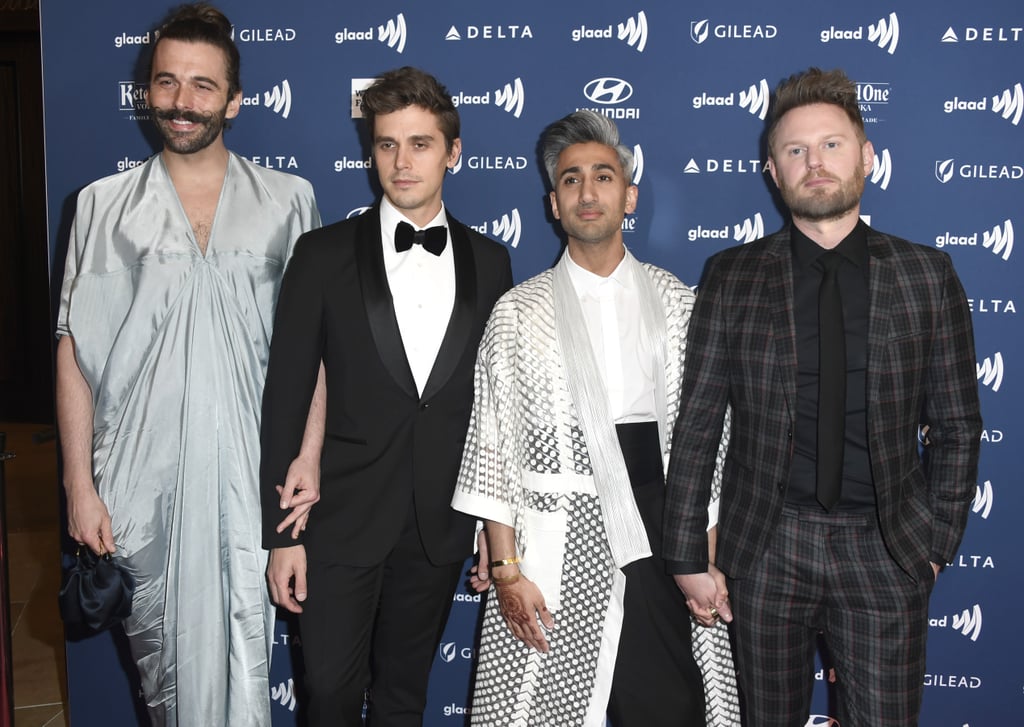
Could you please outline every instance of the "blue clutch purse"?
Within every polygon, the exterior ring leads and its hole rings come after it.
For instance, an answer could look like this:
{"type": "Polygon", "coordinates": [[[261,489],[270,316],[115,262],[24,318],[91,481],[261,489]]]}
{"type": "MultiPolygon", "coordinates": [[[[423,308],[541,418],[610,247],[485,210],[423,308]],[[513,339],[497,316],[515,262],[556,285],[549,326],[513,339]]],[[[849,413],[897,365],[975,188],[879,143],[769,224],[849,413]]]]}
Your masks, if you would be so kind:
{"type": "Polygon", "coordinates": [[[134,577],[108,554],[99,557],[87,547],[81,545],[76,553],[74,562],[64,573],[62,585],[58,597],[61,616],[70,631],[81,633],[99,632],[111,627],[130,615],[135,586],[134,577]]]}

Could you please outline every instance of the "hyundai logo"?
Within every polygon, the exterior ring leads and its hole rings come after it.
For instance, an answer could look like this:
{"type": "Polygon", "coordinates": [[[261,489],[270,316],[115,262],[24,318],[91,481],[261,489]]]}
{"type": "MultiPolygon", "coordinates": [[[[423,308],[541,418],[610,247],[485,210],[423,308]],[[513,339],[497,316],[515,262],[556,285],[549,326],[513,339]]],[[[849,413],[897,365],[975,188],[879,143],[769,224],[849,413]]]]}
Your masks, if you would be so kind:
{"type": "Polygon", "coordinates": [[[633,88],[630,83],[622,79],[610,77],[596,78],[584,86],[584,94],[591,101],[598,104],[616,104],[624,102],[633,95],[633,88]]]}

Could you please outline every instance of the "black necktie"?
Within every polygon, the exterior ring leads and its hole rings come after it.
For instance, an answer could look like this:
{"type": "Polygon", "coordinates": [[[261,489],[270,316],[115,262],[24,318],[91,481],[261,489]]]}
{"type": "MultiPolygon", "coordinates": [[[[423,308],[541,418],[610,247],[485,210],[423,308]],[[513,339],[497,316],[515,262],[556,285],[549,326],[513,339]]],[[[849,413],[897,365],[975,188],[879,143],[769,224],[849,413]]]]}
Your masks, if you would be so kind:
{"type": "Polygon", "coordinates": [[[839,501],[842,483],[846,406],[846,351],[842,304],[837,275],[843,256],[833,251],[828,251],[820,256],[815,264],[824,270],[819,292],[819,370],[817,464],[817,499],[828,511],[839,501]]]}
{"type": "Polygon", "coordinates": [[[416,230],[409,224],[403,221],[398,223],[394,236],[396,251],[401,253],[411,249],[413,244],[420,244],[429,252],[437,256],[441,255],[447,243],[447,231],[445,226],[437,226],[421,230],[416,230]]]}

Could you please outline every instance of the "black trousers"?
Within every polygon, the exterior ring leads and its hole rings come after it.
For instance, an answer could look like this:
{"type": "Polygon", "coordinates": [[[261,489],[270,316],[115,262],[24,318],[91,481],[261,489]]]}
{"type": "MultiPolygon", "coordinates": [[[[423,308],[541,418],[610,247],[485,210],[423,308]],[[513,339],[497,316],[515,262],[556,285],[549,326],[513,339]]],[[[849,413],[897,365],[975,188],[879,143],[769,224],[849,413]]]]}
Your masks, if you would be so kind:
{"type": "Polygon", "coordinates": [[[426,703],[429,673],[448,616],[464,562],[434,566],[423,550],[412,506],[399,541],[383,563],[368,567],[348,566],[316,559],[316,554],[307,554],[308,595],[300,619],[311,726],[361,727],[364,693],[368,686],[371,690],[367,724],[377,727],[420,727],[426,703]]]}
{"type": "Polygon", "coordinates": [[[665,495],[661,453],[657,422],[646,422],[616,426],[638,509],[643,520],[653,555],[623,568],[626,579],[623,622],[608,709],[614,727],[704,727],[705,707],[702,675],[692,655],[689,611],[683,596],[666,570],[662,555],[662,523],[665,495]]]}

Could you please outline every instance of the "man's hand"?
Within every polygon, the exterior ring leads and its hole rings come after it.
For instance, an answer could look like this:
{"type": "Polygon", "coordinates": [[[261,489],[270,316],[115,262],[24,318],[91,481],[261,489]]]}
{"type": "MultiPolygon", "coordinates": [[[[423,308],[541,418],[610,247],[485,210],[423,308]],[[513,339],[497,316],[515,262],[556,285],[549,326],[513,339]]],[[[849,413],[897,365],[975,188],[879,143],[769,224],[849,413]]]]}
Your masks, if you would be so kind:
{"type": "Polygon", "coordinates": [[[283,548],[275,548],[271,550],[267,569],[267,577],[271,599],[276,604],[294,613],[302,613],[301,602],[305,601],[307,596],[306,571],[307,564],[304,546],[302,544],[283,548]]]}
{"type": "Polygon", "coordinates": [[[470,568],[470,586],[475,592],[480,593],[486,591],[490,587],[489,562],[489,556],[486,532],[482,528],[478,533],[477,539],[478,551],[477,562],[470,568]]]}
{"type": "Polygon", "coordinates": [[[91,482],[76,487],[68,488],[67,504],[68,508],[68,533],[76,542],[87,545],[97,555],[116,552],[112,533],[111,518],[107,509],[91,482]]]}
{"type": "Polygon", "coordinates": [[[732,621],[733,617],[729,603],[724,574],[712,565],[707,572],[672,576],[686,599],[689,609],[698,622],[705,626],[712,626],[719,617],[727,623],[732,621]]]}
{"type": "Polygon", "coordinates": [[[521,575],[516,582],[504,585],[495,585],[501,612],[509,628],[516,637],[529,647],[543,653],[549,652],[549,646],[538,623],[538,619],[548,631],[554,628],[554,620],[547,608],[542,594],[537,586],[530,580],[521,575]]]}
{"type": "Polygon", "coordinates": [[[300,533],[305,530],[311,508],[320,498],[320,467],[318,458],[305,458],[300,456],[293,460],[286,475],[284,486],[276,486],[280,499],[280,506],[282,510],[292,509],[276,528],[276,533],[284,532],[288,527],[292,527],[291,537],[296,540],[300,533]]]}

